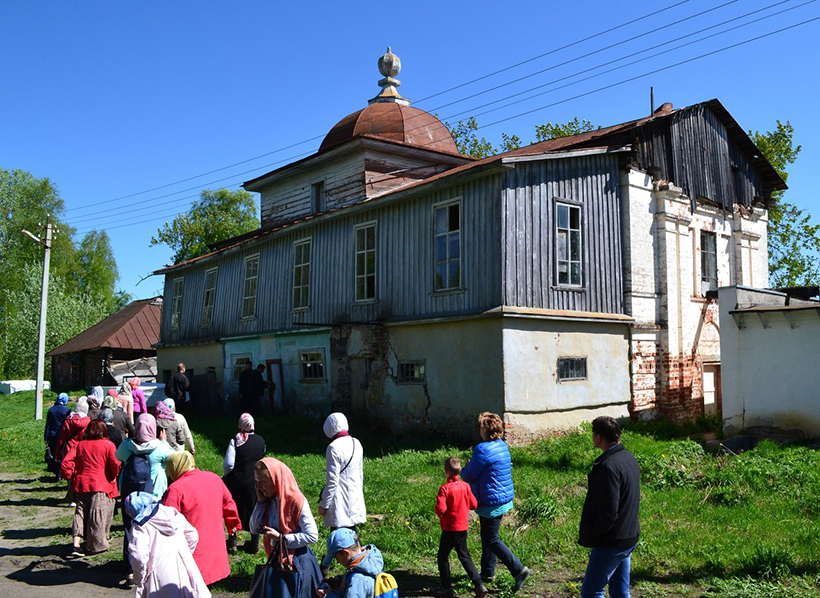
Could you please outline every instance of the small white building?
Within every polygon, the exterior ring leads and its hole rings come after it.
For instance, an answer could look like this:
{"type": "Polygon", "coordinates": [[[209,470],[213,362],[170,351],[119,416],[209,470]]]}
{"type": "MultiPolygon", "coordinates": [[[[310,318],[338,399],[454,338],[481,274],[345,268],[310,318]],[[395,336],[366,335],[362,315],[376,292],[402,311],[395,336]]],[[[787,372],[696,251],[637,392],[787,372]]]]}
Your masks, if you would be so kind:
{"type": "Polygon", "coordinates": [[[772,426],[784,429],[799,429],[812,437],[820,436],[820,370],[818,366],[820,331],[820,301],[800,300],[781,292],[738,286],[719,289],[722,369],[722,405],[725,436],[731,436],[752,426],[772,426]]]}

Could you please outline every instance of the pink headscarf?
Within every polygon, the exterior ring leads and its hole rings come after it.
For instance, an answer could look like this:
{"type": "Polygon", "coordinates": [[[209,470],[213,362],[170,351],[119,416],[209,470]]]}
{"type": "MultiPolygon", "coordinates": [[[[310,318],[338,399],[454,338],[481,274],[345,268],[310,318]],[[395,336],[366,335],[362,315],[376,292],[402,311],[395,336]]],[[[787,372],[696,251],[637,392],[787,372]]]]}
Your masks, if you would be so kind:
{"type": "Polygon", "coordinates": [[[140,444],[156,439],[157,427],[155,418],[151,415],[146,413],[141,415],[136,424],[135,435],[134,440],[140,444]]]}
{"type": "Polygon", "coordinates": [[[108,390],[107,395],[116,398],[119,396],[117,390],[112,388],[108,390]]]}
{"type": "Polygon", "coordinates": [[[162,401],[158,401],[155,406],[156,410],[156,418],[159,419],[171,420],[175,420],[175,413],[162,401]]]}
{"type": "Polygon", "coordinates": [[[132,388],[136,388],[140,386],[141,381],[139,377],[134,377],[129,380],[129,382],[132,388]]]}
{"type": "MultiPolygon", "coordinates": [[[[294,533],[298,530],[300,516],[305,502],[305,498],[298,485],[292,472],[286,464],[274,458],[267,457],[260,460],[265,466],[270,476],[276,496],[279,500],[279,533],[284,534],[294,533]]],[[[266,555],[270,556],[273,545],[266,534],[263,539],[266,555]]],[[[292,556],[289,551],[287,555],[280,555],[280,560],[292,562],[292,556]]],[[[267,500],[266,512],[270,505],[270,499],[267,500]]]]}
{"type": "Polygon", "coordinates": [[[238,424],[239,432],[235,438],[235,446],[239,447],[247,441],[249,435],[255,431],[255,422],[253,417],[248,413],[244,413],[240,416],[238,424]]]}

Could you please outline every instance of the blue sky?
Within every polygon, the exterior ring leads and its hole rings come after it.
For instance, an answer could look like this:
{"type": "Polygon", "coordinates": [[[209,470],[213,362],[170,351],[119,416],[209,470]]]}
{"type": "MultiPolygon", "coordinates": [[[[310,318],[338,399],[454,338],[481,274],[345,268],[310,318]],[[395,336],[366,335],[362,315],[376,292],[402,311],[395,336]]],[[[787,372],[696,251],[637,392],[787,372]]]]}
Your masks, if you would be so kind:
{"type": "Polygon", "coordinates": [[[363,107],[378,91],[376,62],[389,44],[402,61],[401,92],[418,107],[453,121],[488,109],[479,106],[515,93],[515,99],[493,104],[490,109],[546,90],[551,92],[478,117],[480,125],[510,118],[480,131],[496,143],[504,131],[531,140],[535,124],[566,121],[578,115],[604,127],[649,113],[649,88],[654,85],[656,106],[671,101],[678,108],[717,97],[745,130],[774,129],[776,119],[792,121],[803,152],[790,171],[788,199],[820,218],[820,202],[810,174],[820,163],[820,119],[817,106],[820,21],[816,21],[669,69],[665,67],[820,16],[820,3],[803,0],[714,0],[532,2],[317,2],[285,3],[263,2],[14,2],[0,0],[0,52],[3,84],[0,96],[0,167],[24,169],[56,183],[68,209],[64,217],[82,234],[93,228],[109,231],[120,271],[119,286],[140,298],[152,296],[163,284],[157,276],[136,285],[141,277],[169,262],[172,253],[164,246],[148,247],[158,227],[188,206],[202,188],[232,187],[317,149],[323,135],[341,118],[363,107]],[[666,50],[665,54],[559,89],[554,88],[666,50]],[[502,69],[508,70],[438,96],[425,98],[502,69]],[[652,47],[658,48],[602,68],[594,67],[652,47]],[[701,33],[694,32],[732,19],[737,20],[701,33]],[[732,31],[724,30],[771,15],[765,19],[732,31]],[[531,93],[525,90],[568,77],[531,93]],[[318,140],[270,153],[317,136],[318,140]]]}

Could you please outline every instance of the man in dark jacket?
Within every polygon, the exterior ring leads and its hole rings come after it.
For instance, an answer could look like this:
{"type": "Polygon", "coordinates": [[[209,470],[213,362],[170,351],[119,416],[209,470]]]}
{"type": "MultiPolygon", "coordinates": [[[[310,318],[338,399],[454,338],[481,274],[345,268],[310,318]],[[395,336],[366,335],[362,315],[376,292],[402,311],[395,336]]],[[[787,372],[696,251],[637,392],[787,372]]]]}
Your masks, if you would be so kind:
{"type": "Polygon", "coordinates": [[[189,379],[185,373],[186,369],[184,363],[178,363],[177,372],[173,374],[167,384],[171,390],[165,394],[175,400],[177,410],[181,412],[187,408],[186,401],[186,394],[189,389],[189,379]]]}
{"type": "Polygon", "coordinates": [[[593,445],[604,453],[596,459],[588,476],[588,490],[582,513],[579,532],[579,544],[592,549],[581,589],[581,598],[591,598],[603,595],[604,587],[609,584],[610,598],[629,598],[630,556],[636,545],[639,537],[640,468],[634,456],[620,442],[621,427],[613,417],[604,416],[595,419],[592,423],[593,445]]]}

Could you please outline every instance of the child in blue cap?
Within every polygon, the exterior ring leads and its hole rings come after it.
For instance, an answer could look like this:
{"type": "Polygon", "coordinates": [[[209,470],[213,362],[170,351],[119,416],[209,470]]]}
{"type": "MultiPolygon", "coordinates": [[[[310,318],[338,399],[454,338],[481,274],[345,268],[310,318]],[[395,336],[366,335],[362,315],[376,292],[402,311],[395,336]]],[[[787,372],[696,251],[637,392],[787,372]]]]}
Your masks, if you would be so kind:
{"type": "Polygon", "coordinates": [[[355,531],[348,528],[339,528],[332,532],[327,541],[327,551],[322,563],[323,569],[329,567],[334,559],[346,569],[345,575],[324,579],[316,593],[322,598],[374,598],[376,578],[383,570],[383,558],[379,550],[373,545],[362,546],[355,531]]]}

